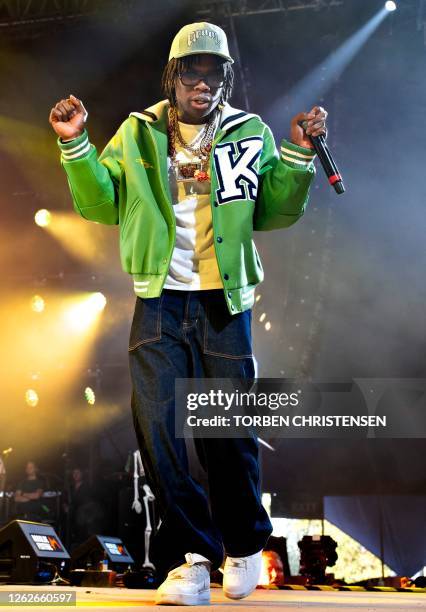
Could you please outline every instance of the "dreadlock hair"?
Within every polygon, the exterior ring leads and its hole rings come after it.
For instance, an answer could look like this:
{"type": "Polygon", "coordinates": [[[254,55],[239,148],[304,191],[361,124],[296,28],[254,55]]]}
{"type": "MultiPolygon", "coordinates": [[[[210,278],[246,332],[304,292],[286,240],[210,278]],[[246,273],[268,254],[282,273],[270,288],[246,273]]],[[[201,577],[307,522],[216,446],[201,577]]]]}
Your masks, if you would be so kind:
{"type": "MultiPolygon", "coordinates": [[[[164,69],[162,77],[162,86],[163,92],[170,102],[171,106],[177,107],[177,103],[175,91],[176,80],[181,73],[186,70],[190,70],[202,54],[195,54],[178,58],[172,58],[167,64],[164,69]]],[[[224,104],[231,97],[234,81],[234,73],[231,62],[224,60],[220,65],[224,72],[224,82],[220,99],[218,104],[224,104]]]]}

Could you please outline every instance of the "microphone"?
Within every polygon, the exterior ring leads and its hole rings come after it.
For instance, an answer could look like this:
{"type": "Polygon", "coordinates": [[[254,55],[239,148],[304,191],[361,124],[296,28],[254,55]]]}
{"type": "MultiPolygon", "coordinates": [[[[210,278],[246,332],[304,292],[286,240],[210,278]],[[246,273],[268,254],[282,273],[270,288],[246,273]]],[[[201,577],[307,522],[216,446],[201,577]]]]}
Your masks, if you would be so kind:
{"type": "MultiPolygon", "coordinates": [[[[320,161],[327,176],[329,182],[334,188],[337,194],[344,194],[345,189],[341,175],[326,143],[325,137],[322,135],[316,136],[308,135],[312,143],[320,161]]],[[[307,127],[307,121],[302,121],[298,123],[305,131],[307,127]]]]}

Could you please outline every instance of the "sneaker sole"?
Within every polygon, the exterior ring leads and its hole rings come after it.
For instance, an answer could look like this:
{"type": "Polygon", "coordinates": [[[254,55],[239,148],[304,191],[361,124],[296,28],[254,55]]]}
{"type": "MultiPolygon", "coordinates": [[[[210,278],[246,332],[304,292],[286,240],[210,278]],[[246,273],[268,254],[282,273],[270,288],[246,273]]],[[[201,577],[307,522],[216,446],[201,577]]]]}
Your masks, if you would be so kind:
{"type": "Polygon", "coordinates": [[[234,593],[227,591],[224,589],[223,591],[225,596],[231,599],[241,599],[246,597],[255,591],[256,587],[254,587],[254,588],[246,592],[240,593],[234,593]]]}
{"type": "Polygon", "coordinates": [[[155,601],[156,605],[190,605],[206,605],[210,604],[210,591],[204,591],[197,594],[185,594],[177,593],[157,594],[155,601]]]}

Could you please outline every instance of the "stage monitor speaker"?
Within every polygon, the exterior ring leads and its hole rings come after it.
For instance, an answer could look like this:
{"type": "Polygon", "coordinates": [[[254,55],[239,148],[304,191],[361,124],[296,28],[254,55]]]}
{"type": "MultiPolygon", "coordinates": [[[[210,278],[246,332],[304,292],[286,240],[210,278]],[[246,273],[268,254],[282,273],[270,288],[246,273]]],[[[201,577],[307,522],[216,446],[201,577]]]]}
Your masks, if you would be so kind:
{"type": "Polygon", "coordinates": [[[71,556],[71,569],[98,569],[105,560],[108,562],[108,568],[121,570],[134,563],[133,559],[125,547],[121,539],[116,537],[97,535],[93,535],[87,540],[72,551],[71,556]]]}
{"type": "Polygon", "coordinates": [[[65,562],[71,558],[51,525],[21,520],[13,520],[0,530],[0,582],[19,584],[33,584],[50,582],[58,571],[64,567],[65,562]]]}

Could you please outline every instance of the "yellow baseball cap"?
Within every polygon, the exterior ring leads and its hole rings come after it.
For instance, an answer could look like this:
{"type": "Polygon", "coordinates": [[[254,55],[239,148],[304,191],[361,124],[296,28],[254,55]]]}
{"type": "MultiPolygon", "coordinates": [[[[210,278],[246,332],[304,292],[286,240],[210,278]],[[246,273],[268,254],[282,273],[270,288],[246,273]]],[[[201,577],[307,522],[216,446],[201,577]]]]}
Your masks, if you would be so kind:
{"type": "Polygon", "coordinates": [[[219,27],[213,24],[206,22],[199,22],[186,25],[177,33],[172,43],[169,56],[169,61],[174,58],[179,58],[190,55],[199,54],[212,54],[217,55],[232,63],[234,61],[229,54],[228,42],[225,32],[219,27]]]}

